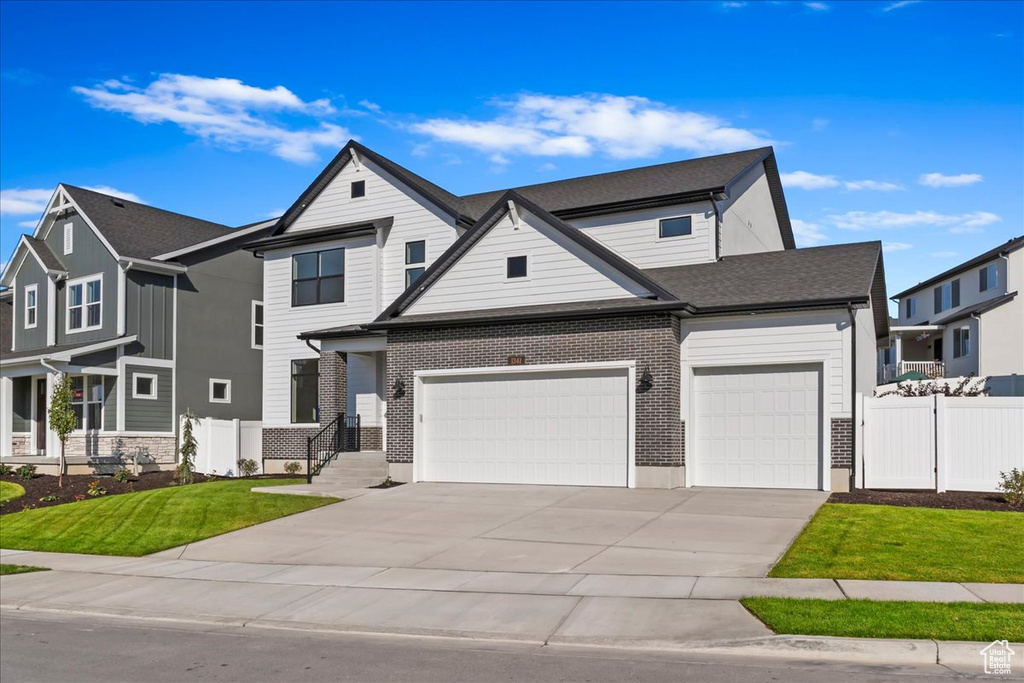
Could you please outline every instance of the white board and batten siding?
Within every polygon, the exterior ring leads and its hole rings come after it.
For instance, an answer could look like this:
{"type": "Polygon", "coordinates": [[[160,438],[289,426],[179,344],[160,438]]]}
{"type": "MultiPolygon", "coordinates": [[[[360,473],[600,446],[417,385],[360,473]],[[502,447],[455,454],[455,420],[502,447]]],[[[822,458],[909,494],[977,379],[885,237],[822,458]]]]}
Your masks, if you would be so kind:
{"type": "Polygon", "coordinates": [[[497,309],[509,307],[636,297],[647,293],[644,288],[611,268],[574,242],[527,211],[520,209],[521,219],[518,229],[509,215],[501,219],[440,278],[404,312],[409,315],[481,309],[497,309]],[[528,276],[521,278],[507,278],[507,257],[527,256],[528,276]]]}
{"type": "Polygon", "coordinates": [[[881,399],[865,399],[863,410],[863,453],[862,480],[866,488],[909,489],[935,489],[935,462],[934,397],[888,397],[881,399]]]}

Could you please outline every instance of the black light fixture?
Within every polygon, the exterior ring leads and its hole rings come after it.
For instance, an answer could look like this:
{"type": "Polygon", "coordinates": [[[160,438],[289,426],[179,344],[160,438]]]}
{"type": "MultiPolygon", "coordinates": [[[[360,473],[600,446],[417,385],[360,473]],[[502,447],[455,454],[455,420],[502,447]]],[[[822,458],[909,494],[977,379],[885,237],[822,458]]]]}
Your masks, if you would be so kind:
{"type": "Polygon", "coordinates": [[[645,366],[639,378],[637,390],[640,394],[650,390],[653,386],[653,378],[649,370],[649,366],[645,366]]]}
{"type": "Polygon", "coordinates": [[[393,386],[393,395],[395,399],[401,399],[405,394],[405,386],[404,382],[400,379],[396,379],[396,380],[393,386]]]}

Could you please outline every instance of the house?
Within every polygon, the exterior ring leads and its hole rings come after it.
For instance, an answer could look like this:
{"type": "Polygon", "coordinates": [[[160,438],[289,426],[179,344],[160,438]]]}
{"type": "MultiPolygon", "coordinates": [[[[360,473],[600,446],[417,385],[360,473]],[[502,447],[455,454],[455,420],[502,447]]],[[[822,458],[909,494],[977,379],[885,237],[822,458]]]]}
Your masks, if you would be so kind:
{"type": "Polygon", "coordinates": [[[998,394],[1004,386],[1010,394],[1024,395],[1024,381],[1012,381],[1013,375],[1024,376],[1024,302],[1018,294],[1024,290],[1024,236],[1019,236],[899,293],[892,297],[900,313],[892,326],[890,348],[880,356],[879,383],[886,383],[907,372],[918,372],[932,378],[972,376],[992,376],[990,384],[998,394]]]}
{"type": "Polygon", "coordinates": [[[22,236],[0,280],[6,289],[0,297],[4,347],[0,364],[0,454],[6,460],[55,465],[60,445],[55,433],[46,428],[46,413],[58,373],[71,373],[78,428],[67,443],[68,468],[90,471],[97,465],[137,458],[149,467],[174,467],[178,416],[188,408],[201,417],[259,419],[261,408],[262,268],[238,245],[263,233],[269,224],[231,228],[65,184],[57,187],[33,234],[22,236]]]}
{"type": "Polygon", "coordinates": [[[877,348],[889,335],[882,256],[879,242],[796,249],[773,149],[765,148],[467,196],[456,196],[356,142],[349,142],[264,237],[246,246],[264,260],[265,316],[263,435],[265,471],[279,470],[286,461],[320,456],[326,444],[352,445],[353,430],[363,451],[378,451],[395,480],[561,484],[668,488],[689,485],[846,489],[854,466],[853,408],[857,391],[868,393],[875,387],[877,348]]]}

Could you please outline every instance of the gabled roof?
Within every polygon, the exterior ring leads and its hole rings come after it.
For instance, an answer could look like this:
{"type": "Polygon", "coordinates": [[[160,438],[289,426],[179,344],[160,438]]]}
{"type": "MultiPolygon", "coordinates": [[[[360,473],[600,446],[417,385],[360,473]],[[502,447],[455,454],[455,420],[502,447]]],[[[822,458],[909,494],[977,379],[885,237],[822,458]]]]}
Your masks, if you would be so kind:
{"type": "Polygon", "coordinates": [[[44,268],[48,271],[62,272],[66,271],[66,267],[47,245],[44,241],[24,234],[23,238],[27,246],[34,254],[44,268]]]}
{"type": "Polygon", "coordinates": [[[898,293],[892,296],[892,300],[898,300],[913,292],[930,286],[980,265],[999,256],[1024,247],[1024,235],[1010,239],[1006,242],[975,257],[898,293]]]}
{"type": "Polygon", "coordinates": [[[1000,296],[989,299],[959,310],[933,321],[929,321],[924,324],[937,325],[945,325],[955,321],[986,312],[1012,300],[1017,296],[1018,292],[1014,291],[1000,296]]]}
{"type": "Polygon", "coordinates": [[[407,289],[374,322],[383,322],[399,315],[447,271],[491,229],[510,209],[509,204],[513,203],[525,209],[599,259],[649,291],[659,300],[673,301],[677,298],[634,265],[583,232],[567,224],[532,202],[522,197],[513,189],[504,193],[475,225],[466,232],[424,272],[423,276],[407,289]]]}
{"type": "Polygon", "coordinates": [[[133,258],[152,259],[161,254],[230,234],[233,229],[227,226],[187,216],[70,185],[62,184],[63,189],[101,234],[120,258],[133,258]]]}

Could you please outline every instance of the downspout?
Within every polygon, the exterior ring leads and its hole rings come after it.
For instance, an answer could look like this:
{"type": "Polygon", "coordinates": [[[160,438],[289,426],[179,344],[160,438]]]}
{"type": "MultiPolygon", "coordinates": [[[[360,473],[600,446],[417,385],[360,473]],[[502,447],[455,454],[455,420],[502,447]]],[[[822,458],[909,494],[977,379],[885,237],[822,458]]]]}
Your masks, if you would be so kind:
{"type": "Polygon", "coordinates": [[[977,346],[976,344],[978,358],[977,373],[977,377],[984,377],[982,370],[981,352],[982,332],[982,321],[980,315],[976,313],[972,313],[970,317],[977,321],[977,346]]]}
{"type": "Polygon", "coordinates": [[[714,192],[709,193],[709,198],[712,205],[715,218],[715,260],[720,261],[722,257],[721,254],[721,213],[718,205],[716,202],[714,192]]]}
{"type": "Polygon", "coordinates": [[[850,389],[851,411],[851,464],[849,488],[852,492],[856,488],[857,446],[857,437],[858,425],[854,422],[859,413],[856,408],[857,382],[857,344],[855,310],[851,302],[848,306],[848,312],[850,316],[851,326],[851,384],[850,389]]]}

